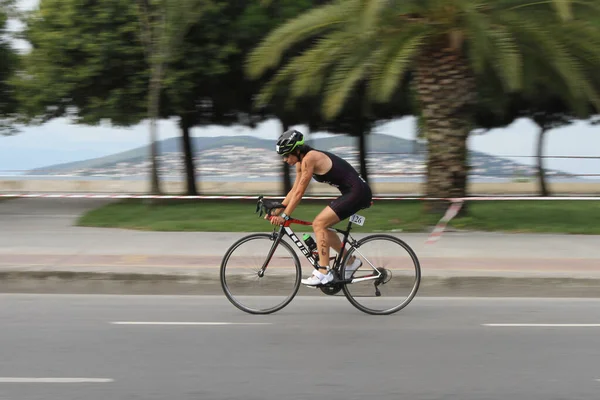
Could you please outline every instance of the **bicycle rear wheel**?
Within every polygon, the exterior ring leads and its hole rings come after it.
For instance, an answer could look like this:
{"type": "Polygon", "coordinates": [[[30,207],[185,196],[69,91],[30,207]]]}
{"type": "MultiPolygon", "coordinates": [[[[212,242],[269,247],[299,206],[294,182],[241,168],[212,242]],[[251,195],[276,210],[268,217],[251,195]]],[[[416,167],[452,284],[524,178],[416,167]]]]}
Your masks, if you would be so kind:
{"type": "Polygon", "coordinates": [[[258,233],[247,236],[234,243],[225,254],[221,264],[220,273],[221,285],[228,300],[239,309],[252,314],[267,314],[275,312],[289,304],[298,291],[301,279],[301,268],[300,261],[290,245],[281,239],[269,260],[263,276],[259,274],[272,249],[276,239],[274,235],[258,233]]]}
{"type": "Polygon", "coordinates": [[[351,276],[353,280],[352,283],[344,283],[342,288],[346,297],[353,306],[366,313],[377,315],[386,315],[394,313],[406,307],[416,295],[420,284],[421,276],[420,264],[415,253],[405,242],[391,235],[378,234],[365,237],[359,241],[355,247],[350,248],[342,263],[341,276],[346,277],[345,267],[349,257],[354,256],[361,260],[362,264],[351,276]]]}

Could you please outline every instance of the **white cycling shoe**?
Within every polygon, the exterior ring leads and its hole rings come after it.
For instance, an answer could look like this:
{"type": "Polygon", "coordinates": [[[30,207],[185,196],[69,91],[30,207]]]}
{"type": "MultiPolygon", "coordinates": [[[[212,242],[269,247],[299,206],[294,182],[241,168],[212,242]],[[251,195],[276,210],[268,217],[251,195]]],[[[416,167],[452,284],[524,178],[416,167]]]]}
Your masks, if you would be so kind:
{"type": "Polygon", "coordinates": [[[358,258],[356,257],[352,263],[346,265],[345,270],[345,279],[351,279],[352,276],[355,271],[362,266],[362,261],[358,258]]]}
{"type": "Polygon", "coordinates": [[[334,277],[333,278],[333,273],[329,272],[326,274],[321,273],[320,271],[314,270],[312,275],[309,277],[301,280],[301,283],[308,286],[315,286],[323,284],[326,284],[332,281],[334,277]]]}

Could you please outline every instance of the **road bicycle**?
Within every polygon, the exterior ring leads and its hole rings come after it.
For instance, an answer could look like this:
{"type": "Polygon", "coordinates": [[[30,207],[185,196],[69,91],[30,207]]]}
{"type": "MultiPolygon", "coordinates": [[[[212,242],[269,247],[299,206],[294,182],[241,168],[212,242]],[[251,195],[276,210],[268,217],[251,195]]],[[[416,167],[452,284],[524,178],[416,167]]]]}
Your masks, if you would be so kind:
{"type": "MultiPolygon", "coordinates": [[[[329,259],[334,260],[332,270],[334,278],[332,282],[309,288],[320,289],[325,295],[335,295],[341,291],[352,305],[366,313],[376,315],[389,315],[406,307],[413,299],[418,291],[421,279],[421,271],[418,258],[410,246],[397,237],[386,234],[370,234],[357,241],[350,234],[353,224],[363,226],[366,217],[355,214],[350,217],[345,230],[332,227],[328,229],[342,235],[342,249],[347,249],[329,259]],[[346,262],[354,256],[359,258],[362,264],[357,270],[346,272],[346,262]]],[[[298,248],[312,267],[318,269],[318,253],[315,248],[312,252],[291,228],[291,224],[312,225],[311,222],[291,218],[271,233],[256,233],[245,236],[232,244],[223,257],[220,269],[220,279],[222,288],[229,301],[240,310],[253,314],[269,314],[280,310],[289,304],[297,294],[301,283],[302,269],[300,260],[294,248],[283,238],[288,237],[298,248]]],[[[274,209],[283,208],[283,204],[258,196],[256,212],[270,220],[274,209]]]]}

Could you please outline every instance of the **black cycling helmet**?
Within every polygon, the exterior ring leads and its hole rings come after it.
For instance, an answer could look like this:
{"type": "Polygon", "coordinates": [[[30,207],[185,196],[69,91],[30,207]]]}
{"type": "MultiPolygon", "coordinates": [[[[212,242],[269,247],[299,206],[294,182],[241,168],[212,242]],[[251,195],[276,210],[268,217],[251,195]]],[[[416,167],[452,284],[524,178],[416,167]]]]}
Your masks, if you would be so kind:
{"type": "Polygon", "coordinates": [[[304,144],[304,138],[302,133],[296,130],[292,129],[283,133],[279,138],[276,145],[276,150],[279,155],[285,155],[290,153],[294,150],[299,146],[304,144]]]}

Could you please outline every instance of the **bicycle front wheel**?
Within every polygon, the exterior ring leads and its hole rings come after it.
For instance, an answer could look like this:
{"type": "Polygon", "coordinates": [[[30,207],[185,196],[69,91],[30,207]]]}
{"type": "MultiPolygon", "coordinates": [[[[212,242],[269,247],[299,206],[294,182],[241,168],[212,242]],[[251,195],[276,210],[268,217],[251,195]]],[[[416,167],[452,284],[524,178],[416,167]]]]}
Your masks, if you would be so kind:
{"type": "Polygon", "coordinates": [[[378,315],[386,315],[394,313],[406,307],[416,295],[420,284],[421,276],[420,264],[416,255],[409,245],[400,239],[390,235],[379,234],[365,237],[349,250],[342,264],[341,276],[352,280],[352,282],[343,284],[342,288],[346,297],[353,306],[366,313],[378,315]],[[355,255],[362,263],[359,268],[354,271],[345,271],[348,259],[355,255]]]}
{"type": "Polygon", "coordinates": [[[234,243],[225,254],[221,264],[220,273],[221,285],[228,300],[239,309],[252,314],[267,314],[275,312],[289,304],[298,291],[301,279],[301,268],[300,261],[290,245],[281,239],[269,259],[269,255],[277,239],[272,235],[259,233],[247,236],[234,243]],[[264,274],[260,273],[264,264],[268,260],[264,274]]]}

